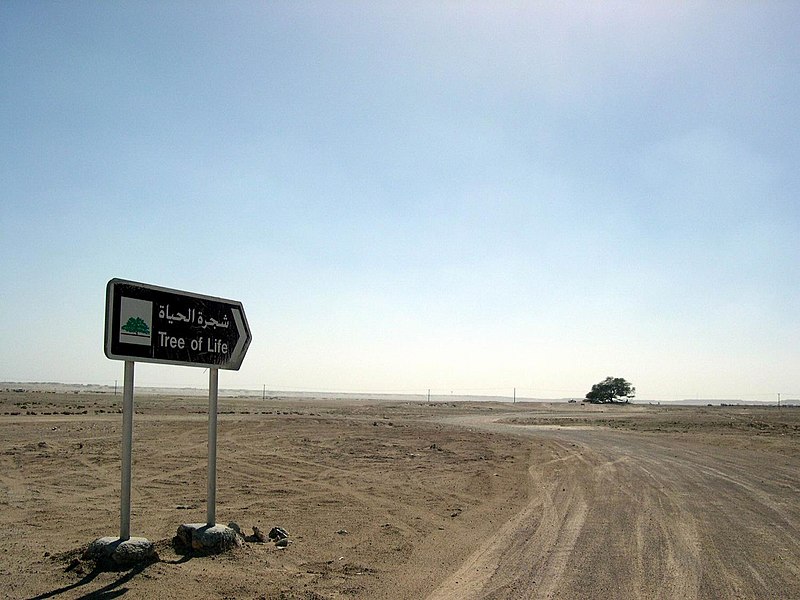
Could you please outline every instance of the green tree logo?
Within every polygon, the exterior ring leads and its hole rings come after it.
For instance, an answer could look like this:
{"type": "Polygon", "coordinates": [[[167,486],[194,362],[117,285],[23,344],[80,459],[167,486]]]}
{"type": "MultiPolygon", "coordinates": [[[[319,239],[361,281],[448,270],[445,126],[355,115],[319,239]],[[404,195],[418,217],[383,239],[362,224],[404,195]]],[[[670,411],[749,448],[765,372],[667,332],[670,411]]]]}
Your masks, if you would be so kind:
{"type": "Polygon", "coordinates": [[[150,336],[150,331],[146,322],[139,317],[130,317],[126,323],[126,324],[121,327],[122,330],[131,335],[142,336],[150,336]]]}

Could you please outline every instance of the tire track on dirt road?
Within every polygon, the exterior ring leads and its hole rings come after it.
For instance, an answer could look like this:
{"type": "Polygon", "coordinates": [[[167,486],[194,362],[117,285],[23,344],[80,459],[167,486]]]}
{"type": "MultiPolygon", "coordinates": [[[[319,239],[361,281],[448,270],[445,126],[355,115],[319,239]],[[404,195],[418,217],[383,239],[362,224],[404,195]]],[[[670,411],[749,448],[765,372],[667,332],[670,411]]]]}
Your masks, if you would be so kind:
{"type": "Polygon", "coordinates": [[[472,416],[449,419],[449,423],[527,436],[550,452],[553,458],[541,464],[541,451],[531,455],[529,502],[430,594],[427,600],[508,600],[522,598],[624,598],[628,599],[673,598],[800,598],[800,510],[795,493],[800,475],[797,459],[750,451],[736,451],[704,444],[702,439],[603,429],[538,428],[497,423],[497,417],[472,416]]]}
{"type": "MultiPolygon", "coordinates": [[[[524,508],[505,524],[480,548],[469,557],[458,571],[451,576],[429,596],[427,600],[467,600],[481,598],[514,598],[527,597],[534,588],[546,593],[557,586],[585,521],[587,508],[584,492],[574,481],[567,481],[558,476],[544,488],[539,485],[547,473],[559,474],[562,463],[584,461],[577,452],[554,457],[544,465],[530,465],[530,500],[524,508]]],[[[565,452],[559,446],[555,452],[565,452]]]]}

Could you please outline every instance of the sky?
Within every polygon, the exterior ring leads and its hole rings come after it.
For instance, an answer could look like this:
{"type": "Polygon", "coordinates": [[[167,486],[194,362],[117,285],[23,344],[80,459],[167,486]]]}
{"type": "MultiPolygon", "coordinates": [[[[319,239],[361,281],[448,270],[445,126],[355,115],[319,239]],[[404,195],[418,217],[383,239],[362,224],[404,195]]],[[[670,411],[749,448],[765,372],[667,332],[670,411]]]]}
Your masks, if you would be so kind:
{"type": "MultiPolygon", "coordinates": [[[[643,399],[800,397],[800,5],[793,2],[110,2],[35,2],[5,0],[0,12],[0,380],[114,384],[124,367],[103,354],[106,282],[116,277],[242,301],[254,338],[240,370],[220,372],[220,387],[280,390],[498,394],[545,398],[580,397],[605,376],[625,377],[643,399]]],[[[138,364],[136,385],[204,387],[209,375],[201,368],[138,364]]]]}

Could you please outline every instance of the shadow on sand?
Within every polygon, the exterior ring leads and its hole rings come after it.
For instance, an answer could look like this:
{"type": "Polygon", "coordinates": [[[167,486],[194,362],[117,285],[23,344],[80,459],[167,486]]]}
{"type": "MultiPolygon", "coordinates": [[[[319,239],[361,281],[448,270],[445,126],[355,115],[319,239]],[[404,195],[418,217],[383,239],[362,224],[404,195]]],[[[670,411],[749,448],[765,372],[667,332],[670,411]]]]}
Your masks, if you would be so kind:
{"type": "MultiPolygon", "coordinates": [[[[174,539],[170,542],[162,541],[155,545],[165,547],[171,546],[178,558],[174,560],[160,558],[157,554],[150,560],[135,565],[129,568],[116,567],[101,563],[97,563],[91,571],[74,583],[30,598],[29,600],[43,600],[57,597],[62,594],[78,589],[91,583],[99,575],[104,572],[117,572],[121,574],[119,578],[99,589],[88,592],[77,599],[80,600],[102,600],[120,597],[128,592],[128,588],[123,586],[154,564],[160,563],[176,565],[186,563],[194,557],[193,553],[176,544],[174,539]]],[[[71,565],[65,570],[71,570],[71,565]]],[[[78,563],[76,558],[73,563],[78,563]]]]}
{"type": "MultiPolygon", "coordinates": [[[[119,597],[127,593],[128,589],[122,586],[131,580],[157,561],[150,561],[152,562],[142,563],[137,565],[128,570],[117,579],[109,584],[99,589],[80,596],[79,600],[100,599],[107,599],[119,597]]],[[[77,589],[90,583],[101,573],[110,570],[97,565],[93,570],[76,582],[49,592],[44,593],[31,598],[30,600],[42,600],[59,596],[61,594],[77,589]]]]}

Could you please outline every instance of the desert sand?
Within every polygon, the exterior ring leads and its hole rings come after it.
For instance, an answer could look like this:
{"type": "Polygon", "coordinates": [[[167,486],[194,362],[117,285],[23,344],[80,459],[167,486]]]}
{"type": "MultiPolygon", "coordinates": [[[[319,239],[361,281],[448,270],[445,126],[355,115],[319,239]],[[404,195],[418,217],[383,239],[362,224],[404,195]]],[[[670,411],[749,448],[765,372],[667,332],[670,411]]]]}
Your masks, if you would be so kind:
{"type": "Polygon", "coordinates": [[[287,548],[253,541],[218,557],[180,554],[171,543],[179,524],[206,520],[207,402],[198,396],[138,395],[135,400],[131,534],[155,541],[159,560],[127,570],[103,571],[81,556],[92,539],[119,533],[121,395],[85,390],[75,393],[0,389],[0,596],[7,598],[162,598],[367,599],[672,598],[800,598],[800,408],[750,407],[589,406],[563,403],[436,402],[344,398],[219,398],[217,522],[236,522],[246,534],[280,525],[292,540],[287,548]]]}

